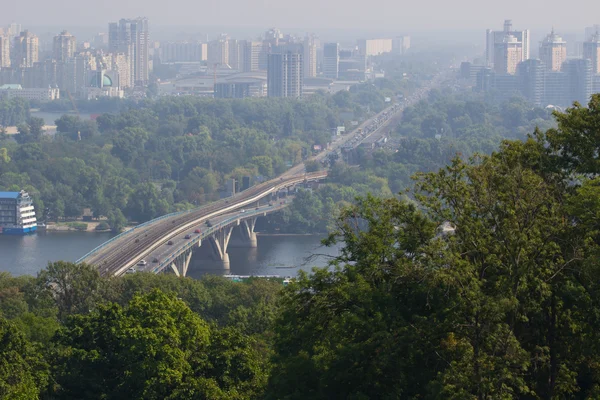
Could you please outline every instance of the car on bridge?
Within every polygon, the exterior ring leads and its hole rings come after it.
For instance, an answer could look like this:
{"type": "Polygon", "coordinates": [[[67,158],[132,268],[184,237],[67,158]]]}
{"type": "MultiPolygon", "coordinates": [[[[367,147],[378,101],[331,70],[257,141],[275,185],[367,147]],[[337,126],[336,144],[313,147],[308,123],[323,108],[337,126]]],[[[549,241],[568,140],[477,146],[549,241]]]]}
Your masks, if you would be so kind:
{"type": "Polygon", "coordinates": [[[147,262],[143,259],[139,261],[138,264],[140,266],[146,266],[147,264],[147,262]]]}
{"type": "Polygon", "coordinates": [[[167,243],[167,245],[173,245],[173,241],[171,240],[170,239],[167,243]]]}
{"type": "Polygon", "coordinates": [[[191,235],[190,234],[186,234],[185,237],[185,239],[191,239],[191,235]]]}
{"type": "Polygon", "coordinates": [[[126,274],[130,274],[135,273],[137,272],[135,268],[133,267],[129,268],[126,272],[126,274]]]}
{"type": "Polygon", "coordinates": [[[195,229],[194,233],[199,234],[201,233],[200,229],[195,229]]]}

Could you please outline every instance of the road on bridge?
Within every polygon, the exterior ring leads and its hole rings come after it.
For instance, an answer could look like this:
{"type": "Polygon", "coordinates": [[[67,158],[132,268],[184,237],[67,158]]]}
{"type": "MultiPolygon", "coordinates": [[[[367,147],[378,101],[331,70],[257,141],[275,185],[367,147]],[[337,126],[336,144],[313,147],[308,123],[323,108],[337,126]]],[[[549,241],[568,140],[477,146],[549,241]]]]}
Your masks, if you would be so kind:
{"type": "MultiPolygon", "coordinates": [[[[254,186],[227,199],[223,199],[205,206],[189,211],[171,214],[145,223],[121,234],[93,250],[77,261],[96,265],[103,276],[117,276],[121,274],[170,240],[187,231],[192,227],[200,225],[210,218],[218,217],[257,201],[282,188],[288,187],[307,180],[317,180],[326,177],[327,171],[322,171],[309,174],[305,174],[305,165],[301,163],[291,168],[283,174],[273,180],[254,186]]],[[[356,130],[368,127],[385,117],[386,121],[403,110],[406,105],[411,104],[421,99],[432,86],[431,85],[400,107],[393,105],[363,122],[356,130]]],[[[320,162],[332,151],[337,151],[356,137],[351,132],[336,139],[331,145],[328,151],[324,151],[309,159],[320,162]]]]}
{"type": "Polygon", "coordinates": [[[220,200],[209,205],[185,212],[171,214],[130,230],[93,250],[76,262],[85,262],[97,266],[101,275],[106,276],[119,275],[123,273],[156,248],[169,240],[174,236],[195,225],[204,223],[207,219],[215,217],[257,202],[262,198],[285,188],[307,181],[322,179],[328,174],[326,171],[282,177],[254,186],[229,198],[220,200]]]}

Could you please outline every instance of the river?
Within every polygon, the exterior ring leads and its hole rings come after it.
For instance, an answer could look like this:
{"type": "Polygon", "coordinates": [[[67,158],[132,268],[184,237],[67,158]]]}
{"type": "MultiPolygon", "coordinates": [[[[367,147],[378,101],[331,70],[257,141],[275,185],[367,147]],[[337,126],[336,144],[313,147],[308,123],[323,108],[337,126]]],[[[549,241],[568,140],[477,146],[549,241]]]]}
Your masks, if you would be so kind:
{"type": "MultiPolygon", "coordinates": [[[[15,275],[35,275],[50,262],[60,260],[75,261],[89,251],[112,237],[111,233],[39,232],[33,235],[23,236],[0,235],[0,271],[5,271],[15,275]]],[[[326,254],[330,256],[337,255],[337,248],[324,248],[320,246],[321,236],[312,235],[308,236],[266,236],[258,236],[258,248],[252,249],[230,248],[228,252],[230,257],[230,269],[229,273],[239,275],[268,275],[295,276],[300,269],[308,271],[314,266],[325,266],[328,258],[318,257],[307,262],[306,258],[314,254],[326,254]]],[[[201,271],[190,271],[189,275],[194,277],[201,276],[201,271]]]]}

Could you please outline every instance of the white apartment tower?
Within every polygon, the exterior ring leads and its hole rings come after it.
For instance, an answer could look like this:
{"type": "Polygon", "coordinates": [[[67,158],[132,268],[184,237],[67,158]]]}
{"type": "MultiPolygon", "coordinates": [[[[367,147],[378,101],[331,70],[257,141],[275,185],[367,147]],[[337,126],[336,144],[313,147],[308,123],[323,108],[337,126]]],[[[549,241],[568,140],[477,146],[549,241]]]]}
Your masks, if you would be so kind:
{"type": "Polygon", "coordinates": [[[39,53],[39,44],[38,37],[26,30],[20,33],[20,35],[15,37],[14,39],[12,67],[31,67],[38,61],[39,53]]]}
{"type": "Polygon", "coordinates": [[[72,35],[66,31],[62,31],[59,35],[55,36],[53,42],[53,58],[57,61],[62,62],[66,62],[66,60],[74,56],[76,49],[76,38],[72,35]]]}
{"type": "Polygon", "coordinates": [[[600,33],[597,32],[584,42],[583,47],[583,58],[591,61],[592,71],[593,74],[600,74],[600,33]]]}
{"type": "Polygon", "coordinates": [[[133,78],[135,86],[147,86],[149,79],[149,43],[148,18],[137,18],[135,19],[122,19],[117,23],[109,23],[109,51],[116,53],[124,53],[128,55],[130,74],[133,78]]]}
{"type": "Polygon", "coordinates": [[[486,32],[486,61],[489,68],[494,66],[496,50],[496,44],[505,42],[505,36],[513,36],[521,45],[522,53],[520,58],[524,61],[530,58],[530,34],[529,30],[515,31],[513,29],[511,20],[505,20],[504,25],[504,29],[501,31],[493,31],[489,29],[486,32]]]}
{"type": "Polygon", "coordinates": [[[10,52],[10,35],[2,30],[0,28],[0,68],[11,67],[10,52]]]}
{"type": "Polygon", "coordinates": [[[547,70],[554,71],[560,71],[564,62],[566,61],[567,55],[567,44],[559,35],[555,34],[554,29],[552,29],[551,33],[545,37],[545,39],[541,42],[539,56],[540,60],[544,62],[547,70]]]}
{"type": "Polygon", "coordinates": [[[222,34],[220,38],[209,42],[208,45],[208,59],[207,63],[209,67],[213,67],[215,65],[229,65],[229,40],[226,34],[222,34]]]}
{"type": "Polygon", "coordinates": [[[303,50],[304,51],[303,58],[303,72],[304,78],[316,77],[317,73],[317,45],[315,37],[313,34],[305,36],[303,50]]]}
{"type": "Polygon", "coordinates": [[[517,65],[523,60],[523,54],[522,43],[514,35],[505,35],[502,42],[496,42],[494,45],[494,71],[498,74],[516,74],[517,65]]]}

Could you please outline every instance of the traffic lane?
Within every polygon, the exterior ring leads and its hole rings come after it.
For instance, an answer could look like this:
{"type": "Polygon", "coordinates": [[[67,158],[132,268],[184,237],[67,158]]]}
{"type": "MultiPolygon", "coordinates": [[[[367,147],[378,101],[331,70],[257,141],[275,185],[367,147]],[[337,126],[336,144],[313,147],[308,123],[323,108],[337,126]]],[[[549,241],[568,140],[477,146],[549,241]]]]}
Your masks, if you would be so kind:
{"type": "Polygon", "coordinates": [[[138,240],[144,237],[150,230],[158,228],[167,221],[161,220],[151,224],[149,224],[141,228],[133,228],[134,232],[130,232],[101,249],[97,253],[90,255],[86,260],[82,261],[89,264],[99,264],[105,259],[113,255],[115,253],[109,250],[115,248],[122,248],[125,246],[129,246],[133,244],[138,240]]]}
{"type": "MultiPolygon", "coordinates": [[[[135,270],[147,272],[150,271],[157,266],[180,248],[186,246],[200,235],[210,228],[206,223],[201,223],[166,241],[149,254],[143,259],[148,263],[144,266],[138,264],[135,270]],[[196,228],[201,232],[199,233],[195,233],[196,228]],[[171,246],[167,243],[171,241],[171,246]],[[186,238],[187,234],[191,237],[186,238]],[[155,259],[159,261],[154,262],[155,259]]],[[[214,217],[209,219],[213,226],[217,225],[228,219],[236,216],[242,218],[244,217],[244,213],[238,212],[235,212],[214,217]]],[[[267,210],[273,206],[266,205],[258,208],[267,210]]],[[[278,202],[288,202],[285,200],[278,200],[278,202]]],[[[256,208],[252,211],[257,211],[256,208]]]]}

